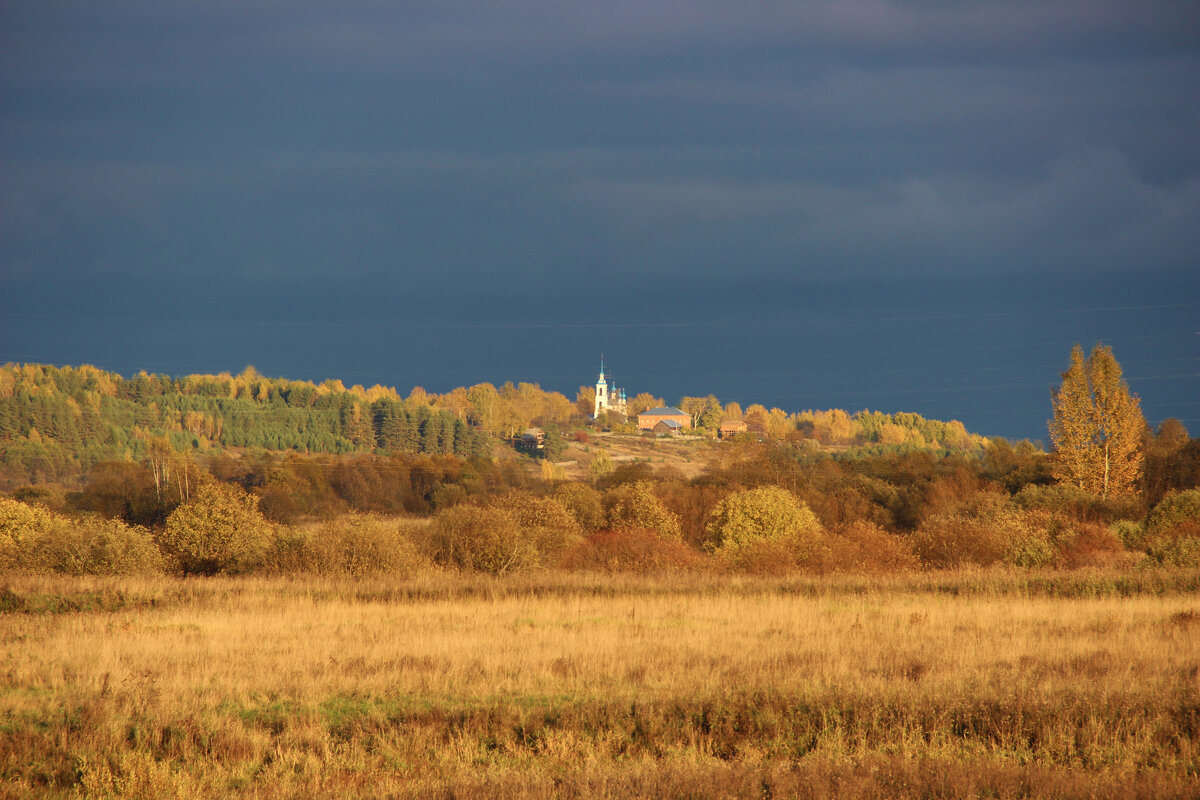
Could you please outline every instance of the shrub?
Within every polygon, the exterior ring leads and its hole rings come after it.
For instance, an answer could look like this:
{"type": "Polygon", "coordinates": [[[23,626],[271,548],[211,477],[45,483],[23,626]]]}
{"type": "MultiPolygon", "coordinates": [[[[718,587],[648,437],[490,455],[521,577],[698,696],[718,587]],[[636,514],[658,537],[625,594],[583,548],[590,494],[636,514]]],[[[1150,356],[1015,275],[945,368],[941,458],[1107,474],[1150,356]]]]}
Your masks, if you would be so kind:
{"type": "Polygon", "coordinates": [[[0,569],[25,570],[42,573],[53,572],[76,575],[91,574],[139,574],[161,572],[163,560],[148,531],[136,526],[129,526],[121,521],[89,516],[77,519],[56,515],[44,508],[26,505],[13,500],[0,499],[0,569]]]}
{"type": "Polygon", "coordinates": [[[734,549],[722,549],[714,551],[714,559],[718,565],[734,571],[756,575],[784,575],[799,571],[823,573],[829,569],[831,554],[829,548],[823,542],[802,546],[796,539],[788,538],[758,539],[746,543],[734,549]]]}
{"type": "Polygon", "coordinates": [[[1156,561],[1164,565],[1193,567],[1200,566],[1200,488],[1170,493],[1148,514],[1145,525],[1144,542],[1147,553],[1156,561]]]}
{"type": "Polygon", "coordinates": [[[54,523],[55,515],[46,508],[39,505],[31,505],[10,498],[0,498],[0,536],[18,541],[31,534],[43,532],[49,529],[54,523]]]}
{"type": "Polygon", "coordinates": [[[27,553],[33,569],[42,572],[54,572],[75,575],[153,574],[163,571],[164,560],[149,531],[139,526],[130,526],[119,520],[111,520],[98,517],[89,517],[77,520],[61,519],[47,532],[38,537],[27,553]]]}
{"type": "Polygon", "coordinates": [[[1119,519],[1141,516],[1137,498],[1114,496],[1107,499],[1067,484],[1048,485],[1026,485],[1012,498],[1015,505],[1021,509],[1049,511],[1083,521],[1093,521],[1112,522],[1119,519]]]}
{"type": "Polygon", "coordinates": [[[1015,566],[1042,566],[1052,562],[1054,551],[1044,520],[1048,517],[1042,512],[1024,513],[1005,497],[989,494],[974,498],[951,512],[935,515],[924,522],[911,538],[914,551],[926,567],[945,568],[969,565],[985,566],[1002,561],[1015,566]]]}
{"type": "Polygon", "coordinates": [[[565,552],[560,565],[566,569],[611,572],[662,572],[692,569],[698,567],[702,560],[700,554],[681,542],[663,538],[653,531],[641,530],[625,530],[621,531],[603,531],[592,534],[565,552]]]}
{"type": "Polygon", "coordinates": [[[1167,566],[1192,567],[1200,567],[1200,521],[1190,520],[1179,523],[1173,528],[1170,535],[1152,539],[1147,548],[1148,555],[1156,561],[1167,566]]]}
{"type": "Polygon", "coordinates": [[[707,524],[713,510],[718,502],[729,493],[725,490],[711,485],[695,485],[681,479],[660,482],[656,488],[656,495],[667,509],[676,515],[680,521],[682,538],[685,543],[696,549],[702,548],[707,539],[707,524]]]}
{"type": "Polygon", "coordinates": [[[1053,532],[1052,535],[1057,552],[1054,559],[1054,565],[1060,568],[1071,569],[1090,567],[1112,567],[1129,560],[1129,554],[1112,528],[1098,523],[1076,522],[1063,525],[1053,532]]]}
{"type": "Polygon", "coordinates": [[[613,471],[613,464],[611,459],[607,450],[599,447],[593,455],[589,465],[589,469],[593,479],[600,479],[607,475],[613,471]]]}
{"type": "Polygon", "coordinates": [[[810,509],[792,493],[777,487],[763,487],[735,492],[715,505],[708,528],[708,540],[704,546],[729,567],[758,574],[780,574],[803,568],[814,571],[823,571],[828,567],[829,553],[820,523],[810,509]]]}
{"type": "Polygon", "coordinates": [[[489,505],[507,511],[533,542],[537,550],[539,563],[545,565],[556,561],[556,555],[569,546],[577,543],[581,535],[579,523],[563,503],[554,498],[538,497],[526,492],[514,490],[493,499],[489,505]]]}
{"type": "Polygon", "coordinates": [[[830,569],[845,571],[879,573],[903,571],[918,568],[920,564],[907,538],[889,532],[868,520],[859,520],[835,530],[826,540],[830,553],[830,569]]]}
{"type": "Polygon", "coordinates": [[[28,548],[29,543],[51,527],[53,523],[53,514],[43,507],[28,505],[19,501],[0,497],[0,569],[9,570],[22,568],[23,554],[28,548]]]}
{"type": "Polygon", "coordinates": [[[662,537],[670,539],[680,539],[681,529],[679,518],[668,510],[654,494],[652,484],[646,481],[638,481],[633,483],[620,485],[608,491],[605,495],[604,500],[609,529],[618,530],[650,530],[662,537]]]}
{"type": "Polygon", "coordinates": [[[1128,520],[1121,520],[1112,524],[1111,529],[1114,534],[1126,549],[1139,551],[1145,548],[1145,526],[1143,522],[1128,520]]]}
{"type": "Polygon", "coordinates": [[[12,498],[30,505],[39,505],[55,512],[63,512],[66,507],[66,497],[62,489],[54,486],[40,485],[27,485],[15,489],[12,493],[12,498]]]}
{"type": "Polygon", "coordinates": [[[579,525],[574,516],[563,502],[553,497],[539,497],[527,491],[512,490],[493,498],[488,505],[509,511],[520,524],[529,527],[540,527],[577,533],[579,525]]]}
{"type": "Polygon", "coordinates": [[[764,487],[735,492],[716,504],[708,528],[708,541],[706,545],[710,550],[731,552],[761,541],[777,541],[801,539],[817,542],[821,535],[821,526],[815,514],[791,492],[777,487],[764,487]]]}
{"type": "Polygon", "coordinates": [[[500,575],[537,568],[540,562],[538,549],[533,538],[526,535],[512,514],[507,509],[463,504],[452,507],[438,513],[431,524],[430,545],[434,560],[441,564],[500,575]]]}
{"type": "Polygon", "coordinates": [[[254,493],[260,497],[259,510],[270,521],[289,525],[303,517],[331,518],[347,508],[345,501],[336,495],[327,479],[328,471],[319,468],[319,462],[302,460],[297,457],[291,457],[283,463],[271,467],[261,485],[255,488],[254,493]]]}
{"type": "Polygon", "coordinates": [[[1153,538],[1167,534],[1180,523],[1200,521],[1200,489],[1192,489],[1186,491],[1169,493],[1151,510],[1146,519],[1146,537],[1153,538]]]}
{"type": "Polygon", "coordinates": [[[259,566],[265,557],[271,538],[271,526],[258,510],[258,498],[247,494],[236,486],[215,483],[202,485],[188,502],[178,507],[167,520],[160,542],[166,555],[175,561],[185,573],[207,574],[248,572],[259,566]]]}
{"type": "Polygon", "coordinates": [[[608,474],[597,481],[597,486],[602,489],[608,490],[624,484],[632,484],[640,482],[652,482],[656,480],[655,471],[647,459],[634,458],[631,462],[624,463],[616,467],[608,474]]]}
{"type": "Polygon", "coordinates": [[[1005,538],[1002,562],[1010,566],[1025,567],[1040,567],[1049,565],[1054,561],[1056,554],[1053,532],[1057,528],[1055,516],[1045,511],[1023,512],[1016,511],[1012,517],[1005,519],[1002,529],[1005,538]]]}
{"type": "Polygon", "coordinates": [[[596,489],[582,482],[573,481],[560,485],[555,492],[555,497],[569,510],[584,533],[592,533],[605,526],[605,514],[602,502],[603,494],[596,489]]]}
{"type": "Polygon", "coordinates": [[[399,519],[391,519],[370,515],[350,514],[334,520],[311,524],[302,528],[284,528],[277,532],[264,565],[267,571],[286,574],[301,573],[326,576],[341,575],[360,577],[385,574],[407,576],[416,570],[425,562],[411,536],[411,527],[422,523],[399,519]]]}
{"type": "Polygon", "coordinates": [[[430,493],[430,503],[434,509],[440,510],[467,501],[467,490],[460,484],[441,484],[430,493]]]}

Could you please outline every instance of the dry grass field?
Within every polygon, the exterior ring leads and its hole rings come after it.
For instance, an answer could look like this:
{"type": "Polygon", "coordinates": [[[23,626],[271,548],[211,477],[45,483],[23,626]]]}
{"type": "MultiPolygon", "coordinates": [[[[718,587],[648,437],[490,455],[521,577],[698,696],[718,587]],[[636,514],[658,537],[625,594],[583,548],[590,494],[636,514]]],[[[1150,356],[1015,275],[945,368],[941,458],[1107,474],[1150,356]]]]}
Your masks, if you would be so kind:
{"type": "Polygon", "coordinates": [[[1140,576],[990,573],[774,579],[701,575],[655,578],[548,574],[503,580],[430,574],[407,582],[342,580],[6,577],[0,584],[0,796],[7,797],[688,797],[1195,797],[1200,795],[1200,608],[1194,572],[1140,576]]]}
{"type": "Polygon", "coordinates": [[[659,470],[668,468],[684,479],[693,479],[702,473],[714,457],[721,454],[722,443],[711,440],[691,437],[656,436],[632,434],[593,433],[586,445],[570,442],[563,456],[564,475],[572,479],[584,479],[590,476],[589,464],[597,448],[602,447],[608,450],[614,466],[644,463],[659,470]]]}

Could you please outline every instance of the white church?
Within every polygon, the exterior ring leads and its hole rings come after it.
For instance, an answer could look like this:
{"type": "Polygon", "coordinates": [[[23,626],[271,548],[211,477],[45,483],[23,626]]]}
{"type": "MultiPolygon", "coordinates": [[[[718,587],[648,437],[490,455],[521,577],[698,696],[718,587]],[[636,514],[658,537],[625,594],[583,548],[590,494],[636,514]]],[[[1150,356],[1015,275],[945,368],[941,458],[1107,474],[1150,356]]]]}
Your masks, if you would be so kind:
{"type": "Polygon", "coordinates": [[[615,386],[609,387],[605,377],[603,358],[602,355],[599,378],[595,388],[595,397],[593,418],[598,417],[603,412],[614,412],[623,415],[627,415],[627,400],[625,390],[615,386]]]}

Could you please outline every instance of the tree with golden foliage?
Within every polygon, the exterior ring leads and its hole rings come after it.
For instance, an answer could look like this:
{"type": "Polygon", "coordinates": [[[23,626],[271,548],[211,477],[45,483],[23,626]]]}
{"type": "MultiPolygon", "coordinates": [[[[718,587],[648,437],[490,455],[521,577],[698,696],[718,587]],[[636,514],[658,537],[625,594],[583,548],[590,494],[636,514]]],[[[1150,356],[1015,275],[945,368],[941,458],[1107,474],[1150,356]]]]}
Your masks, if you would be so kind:
{"type": "Polygon", "coordinates": [[[655,408],[664,407],[666,404],[662,398],[656,397],[648,392],[642,392],[633,397],[628,400],[627,413],[632,417],[644,411],[655,408]]]}
{"type": "Polygon", "coordinates": [[[762,540],[804,536],[815,537],[820,535],[821,527],[818,519],[808,506],[786,489],[770,486],[734,492],[718,503],[712,513],[708,527],[709,540],[707,544],[709,550],[737,548],[762,540]]]}
{"type": "Polygon", "coordinates": [[[604,499],[609,527],[614,530],[649,530],[666,539],[679,539],[681,535],[681,523],[678,515],[668,509],[654,493],[653,484],[648,481],[639,481],[615,487],[606,494],[604,499]]]}
{"type": "Polygon", "coordinates": [[[593,479],[598,479],[612,472],[614,468],[613,464],[607,449],[602,448],[598,448],[592,456],[589,467],[593,479]]]}
{"type": "Polygon", "coordinates": [[[1142,439],[1145,423],[1138,396],[1131,394],[1110,347],[1097,344],[1085,360],[1081,346],[1077,344],[1072,350],[1070,367],[1063,374],[1060,388],[1052,391],[1053,418],[1049,423],[1049,432],[1055,448],[1054,474],[1057,479],[1103,497],[1135,493],[1143,460],[1142,439]]]}
{"type": "Polygon", "coordinates": [[[743,420],[746,424],[748,430],[754,433],[766,433],[768,428],[769,416],[768,410],[762,404],[752,404],[744,412],[743,420]]]}
{"type": "Polygon", "coordinates": [[[576,413],[581,416],[587,418],[591,417],[595,408],[595,388],[588,386],[581,386],[577,392],[576,403],[576,413]]]}
{"type": "Polygon", "coordinates": [[[259,510],[259,498],[246,493],[236,486],[212,483],[200,486],[190,501],[178,507],[168,518],[158,541],[167,555],[174,558],[185,573],[212,574],[220,572],[245,572],[254,569],[262,559],[269,544],[272,529],[259,510]]]}

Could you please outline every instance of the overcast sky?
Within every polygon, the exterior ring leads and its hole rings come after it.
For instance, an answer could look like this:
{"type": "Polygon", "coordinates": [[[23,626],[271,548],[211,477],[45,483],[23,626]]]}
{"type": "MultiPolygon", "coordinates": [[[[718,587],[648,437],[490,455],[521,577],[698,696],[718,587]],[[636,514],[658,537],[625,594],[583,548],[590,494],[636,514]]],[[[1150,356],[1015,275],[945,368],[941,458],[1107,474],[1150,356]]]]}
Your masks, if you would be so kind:
{"type": "Polygon", "coordinates": [[[0,2],[0,359],[185,374],[256,366],[263,374],[442,391],[483,381],[526,380],[569,394],[594,381],[601,353],[629,393],[704,394],[786,408],[867,408],[961,419],[975,433],[1044,439],[1050,394],[1074,342],[1111,344],[1152,424],[1173,415],[1200,432],[1200,4],[1180,2],[662,2],[221,2],[0,2]]]}

